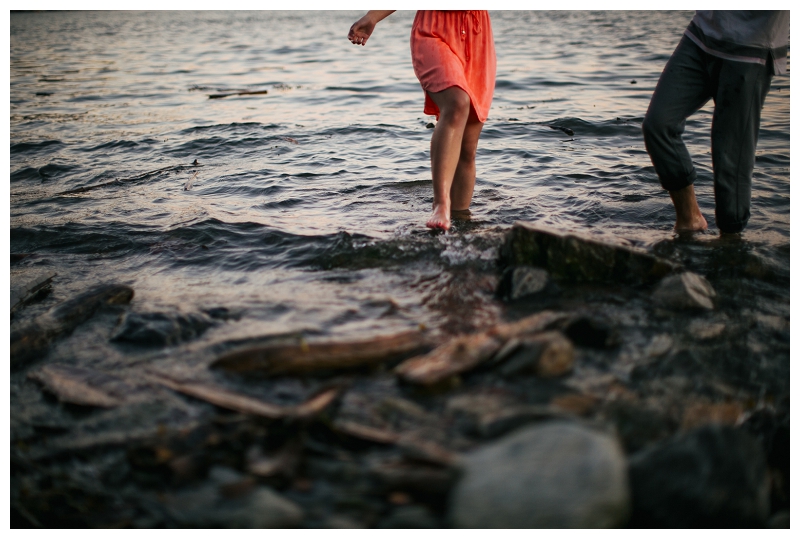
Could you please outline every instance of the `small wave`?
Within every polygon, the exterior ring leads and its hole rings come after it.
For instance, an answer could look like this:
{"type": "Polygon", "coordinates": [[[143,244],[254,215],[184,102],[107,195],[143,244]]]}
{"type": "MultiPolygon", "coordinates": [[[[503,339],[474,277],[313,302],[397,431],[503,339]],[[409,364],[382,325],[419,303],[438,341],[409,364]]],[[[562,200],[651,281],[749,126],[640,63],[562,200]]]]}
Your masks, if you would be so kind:
{"type": "Polygon", "coordinates": [[[46,153],[54,151],[65,146],[65,144],[59,140],[46,140],[38,142],[24,142],[13,144],[11,144],[10,149],[11,154],[34,153],[46,153]]]}

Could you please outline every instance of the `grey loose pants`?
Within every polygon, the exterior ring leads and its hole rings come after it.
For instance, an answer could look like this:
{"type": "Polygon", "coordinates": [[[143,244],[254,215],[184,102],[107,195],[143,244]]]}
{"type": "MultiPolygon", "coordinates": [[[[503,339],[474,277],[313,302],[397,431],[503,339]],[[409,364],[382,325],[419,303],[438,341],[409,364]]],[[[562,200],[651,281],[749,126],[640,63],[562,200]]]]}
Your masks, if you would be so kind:
{"type": "Polygon", "coordinates": [[[712,123],[711,140],[717,227],[723,232],[738,232],[744,229],[750,216],[751,181],[762,108],[772,80],[771,61],[765,65],[727,60],[706,53],[684,35],[666,65],[654,92],[642,125],[645,144],[662,186],[669,191],[680,190],[694,183],[697,175],[690,156],[682,139],[686,118],[701,108],[712,97],[715,105],[712,123]]]}

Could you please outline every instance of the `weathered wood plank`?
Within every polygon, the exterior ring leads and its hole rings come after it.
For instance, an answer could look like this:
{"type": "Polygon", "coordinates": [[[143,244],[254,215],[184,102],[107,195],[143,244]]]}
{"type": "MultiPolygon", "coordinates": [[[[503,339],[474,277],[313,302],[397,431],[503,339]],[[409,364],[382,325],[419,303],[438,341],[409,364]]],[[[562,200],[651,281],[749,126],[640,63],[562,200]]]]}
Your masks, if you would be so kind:
{"type": "Polygon", "coordinates": [[[230,410],[245,414],[255,415],[271,419],[307,419],[320,413],[339,396],[341,388],[329,388],[322,391],[305,402],[296,406],[280,406],[231,391],[227,389],[203,382],[189,381],[177,381],[160,373],[150,372],[145,376],[150,380],[173,390],[230,410]]]}
{"type": "Polygon", "coordinates": [[[430,385],[441,382],[452,376],[472,369],[488,359],[500,349],[502,342],[486,332],[480,334],[457,337],[442,345],[427,354],[407,360],[396,367],[395,372],[400,378],[406,381],[419,384],[430,385]]]}
{"type": "Polygon", "coordinates": [[[43,385],[47,391],[54,394],[61,402],[85,406],[108,408],[115,407],[125,402],[126,396],[134,393],[137,389],[121,378],[108,373],[86,368],[62,364],[51,364],[29,374],[28,378],[35,380],[43,385]]]}
{"type": "Polygon", "coordinates": [[[320,371],[337,370],[379,364],[430,349],[429,338],[421,331],[416,330],[388,336],[383,336],[361,341],[307,343],[302,340],[295,344],[270,344],[246,347],[226,353],[214,361],[212,366],[235,372],[257,371],[267,375],[290,374],[307,374],[320,371]]]}

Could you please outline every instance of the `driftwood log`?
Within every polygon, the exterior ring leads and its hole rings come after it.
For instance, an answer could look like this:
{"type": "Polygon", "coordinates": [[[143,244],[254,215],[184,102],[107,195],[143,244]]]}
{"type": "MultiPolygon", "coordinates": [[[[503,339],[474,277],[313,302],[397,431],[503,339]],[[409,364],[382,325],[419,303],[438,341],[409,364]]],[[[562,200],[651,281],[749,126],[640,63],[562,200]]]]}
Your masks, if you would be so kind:
{"type": "Polygon", "coordinates": [[[175,380],[163,374],[151,371],[146,376],[148,380],[160,384],[173,390],[210,403],[223,408],[245,414],[261,416],[270,419],[307,419],[320,413],[340,395],[341,388],[336,387],[324,389],[306,401],[296,406],[280,406],[234,392],[225,388],[204,382],[175,380]]]}
{"type": "MultiPolygon", "coordinates": [[[[454,376],[471,370],[497,357],[499,362],[508,358],[522,342],[515,342],[511,349],[505,345],[512,339],[516,339],[541,332],[566,318],[567,314],[550,311],[544,311],[512,323],[498,325],[482,333],[456,337],[438,347],[427,354],[407,360],[396,367],[395,372],[401,379],[407,382],[424,385],[436,385],[454,376]]],[[[548,354],[543,354],[542,373],[551,372],[561,363],[565,362],[564,357],[556,357],[551,353],[558,349],[561,356],[567,355],[570,368],[572,356],[571,343],[565,348],[561,340],[551,346],[543,345],[540,352],[547,350],[548,354]]],[[[551,335],[548,342],[556,338],[551,335]]]]}
{"type": "Polygon", "coordinates": [[[226,353],[214,361],[212,366],[230,371],[241,372],[256,371],[262,374],[272,375],[287,374],[304,374],[382,364],[389,361],[402,358],[431,349],[429,338],[421,331],[415,330],[389,336],[384,336],[362,341],[307,343],[301,338],[295,344],[270,344],[246,347],[226,353]]]}
{"type": "Polygon", "coordinates": [[[29,374],[28,378],[35,380],[41,384],[47,391],[53,394],[62,402],[78,405],[106,408],[116,407],[130,400],[135,396],[142,397],[142,393],[135,384],[130,383],[124,379],[109,373],[87,368],[63,364],[51,364],[29,374]]]}

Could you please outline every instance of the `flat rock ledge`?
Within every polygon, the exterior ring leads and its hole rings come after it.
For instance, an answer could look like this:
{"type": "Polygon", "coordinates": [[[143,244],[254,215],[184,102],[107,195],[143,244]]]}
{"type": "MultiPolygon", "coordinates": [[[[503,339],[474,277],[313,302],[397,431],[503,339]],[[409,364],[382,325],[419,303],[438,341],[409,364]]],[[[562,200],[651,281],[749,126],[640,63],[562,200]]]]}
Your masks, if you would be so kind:
{"type": "Polygon", "coordinates": [[[625,525],[630,512],[630,501],[626,460],[620,444],[616,438],[573,422],[555,421],[521,429],[476,451],[467,457],[462,478],[456,486],[451,499],[449,519],[452,525],[459,528],[604,528],[625,525]]]}
{"type": "Polygon", "coordinates": [[[529,265],[546,269],[552,277],[563,280],[581,282],[616,282],[630,284],[646,284],[653,283],[680,269],[679,265],[656,256],[621,239],[610,241],[574,232],[567,232],[518,220],[507,235],[501,251],[501,262],[508,266],[529,265]]]}

